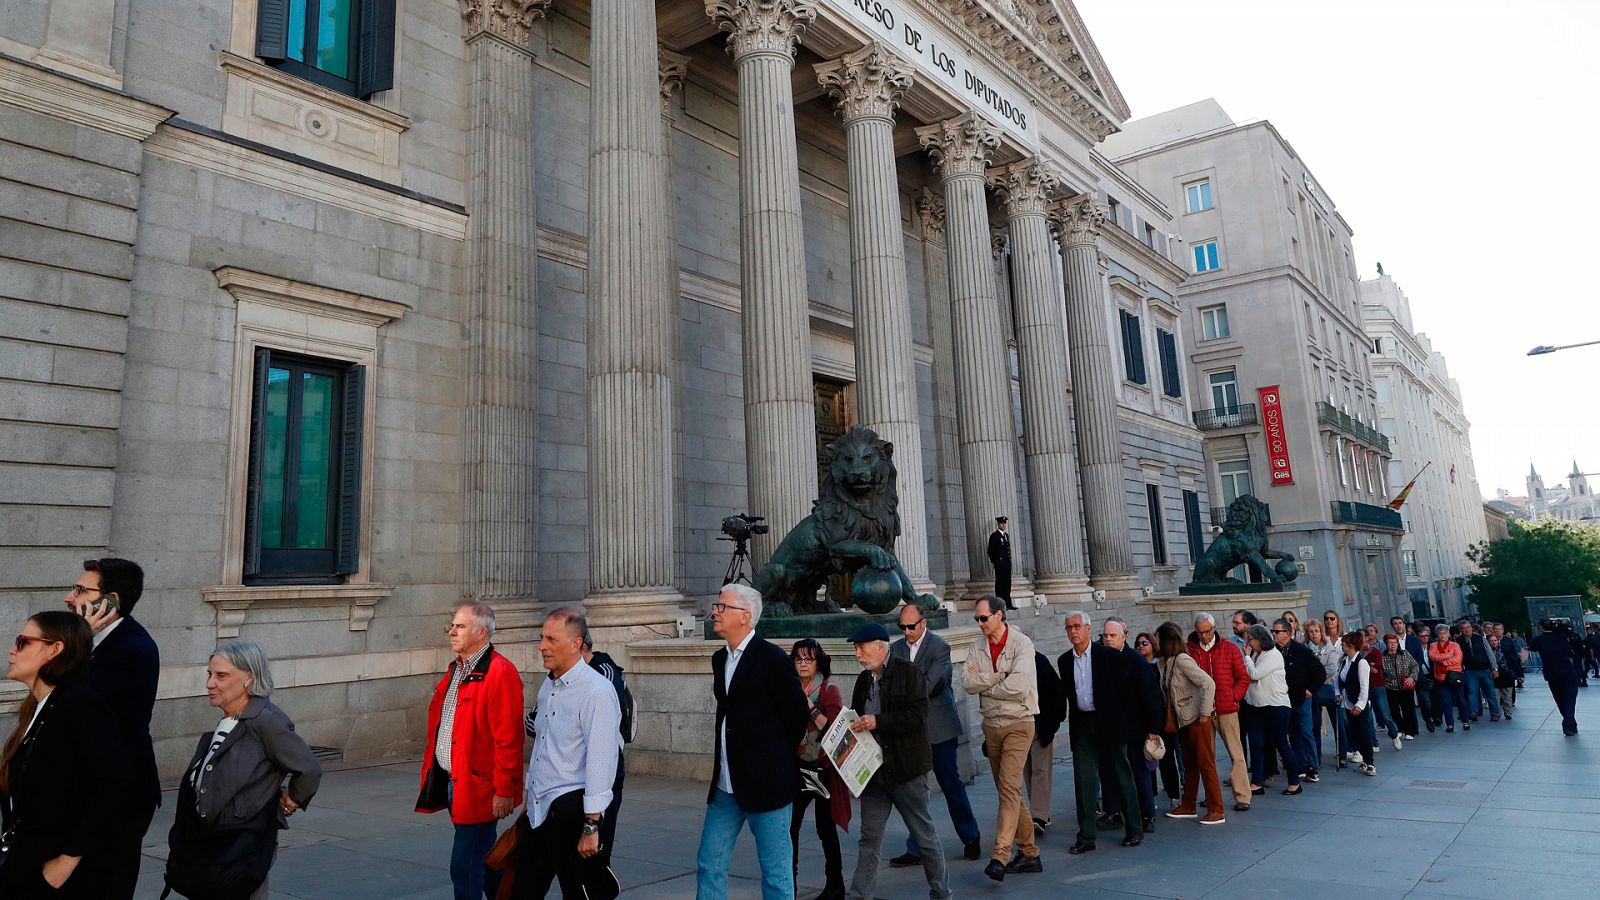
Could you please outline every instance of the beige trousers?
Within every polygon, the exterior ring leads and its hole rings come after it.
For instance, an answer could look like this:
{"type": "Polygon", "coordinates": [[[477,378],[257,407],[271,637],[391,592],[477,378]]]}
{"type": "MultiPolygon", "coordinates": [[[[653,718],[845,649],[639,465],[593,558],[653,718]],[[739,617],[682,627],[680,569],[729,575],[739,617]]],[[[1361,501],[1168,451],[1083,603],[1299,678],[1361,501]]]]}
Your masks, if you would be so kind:
{"type": "Polygon", "coordinates": [[[1228,781],[1236,801],[1249,804],[1252,796],[1241,735],[1239,712],[1216,714],[1214,718],[1218,735],[1222,739],[1230,761],[1230,770],[1228,781]]]}
{"type": "Polygon", "coordinates": [[[1025,762],[1024,772],[1026,781],[1028,806],[1031,813],[1030,817],[1050,821],[1051,817],[1053,782],[1053,746],[1042,746],[1035,740],[1030,743],[1030,750],[1025,762]]]}
{"type": "Polygon", "coordinates": [[[1003,863],[1010,862],[1013,843],[1024,856],[1037,857],[1040,851],[1034,841],[1034,830],[1028,806],[1022,795],[1022,780],[1034,735],[1034,724],[1030,719],[1001,729],[984,723],[983,732],[999,802],[992,858],[1003,863]]]}

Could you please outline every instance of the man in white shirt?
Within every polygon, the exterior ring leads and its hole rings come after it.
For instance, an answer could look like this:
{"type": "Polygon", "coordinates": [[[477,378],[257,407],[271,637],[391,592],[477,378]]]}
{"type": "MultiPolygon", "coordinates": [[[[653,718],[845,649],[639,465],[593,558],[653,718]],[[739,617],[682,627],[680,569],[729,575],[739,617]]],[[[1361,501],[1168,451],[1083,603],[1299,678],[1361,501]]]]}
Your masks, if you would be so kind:
{"type": "Polygon", "coordinates": [[[519,839],[515,895],[544,898],[553,879],[559,883],[563,897],[585,897],[585,880],[594,876],[582,862],[600,853],[599,825],[611,800],[619,753],[620,704],[611,682],[583,661],[583,640],[588,626],[578,610],[562,607],[548,613],[541,629],[540,654],[549,676],[540,689],[536,714],[536,734],[526,776],[524,833],[519,839]]]}

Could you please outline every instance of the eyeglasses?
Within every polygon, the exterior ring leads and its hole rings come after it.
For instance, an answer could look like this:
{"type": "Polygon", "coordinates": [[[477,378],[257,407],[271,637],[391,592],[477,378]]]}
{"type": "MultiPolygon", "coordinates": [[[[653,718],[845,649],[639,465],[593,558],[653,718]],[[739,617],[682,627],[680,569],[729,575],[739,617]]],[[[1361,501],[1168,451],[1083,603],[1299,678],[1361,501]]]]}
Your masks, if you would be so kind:
{"type": "Polygon", "coordinates": [[[974,620],[980,624],[984,624],[992,618],[998,617],[998,613],[993,614],[979,615],[974,615],[974,620]]]}
{"type": "Polygon", "coordinates": [[[93,592],[96,593],[108,593],[104,590],[99,588],[87,586],[75,583],[67,589],[68,595],[74,598],[80,597],[87,593],[93,592]]]}
{"type": "Polygon", "coordinates": [[[1337,622],[1337,616],[1325,616],[1324,619],[1325,622],[1337,622]]]}
{"type": "Polygon", "coordinates": [[[920,619],[915,622],[909,624],[901,623],[899,627],[905,631],[910,631],[914,630],[924,622],[927,621],[924,619],[920,619]]]}
{"type": "Polygon", "coordinates": [[[1136,646],[1151,646],[1151,642],[1148,640],[1142,639],[1137,642],[1136,646]]]}
{"type": "Polygon", "coordinates": [[[719,614],[724,614],[729,611],[749,611],[744,608],[719,602],[713,604],[711,608],[712,612],[719,614]]]}
{"type": "Polygon", "coordinates": [[[1287,629],[1273,628],[1270,633],[1277,634],[1282,634],[1287,633],[1287,629]]]}
{"type": "Polygon", "coordinates": [[[796,656],[793,661],[797,664],[806,663],[815,665],[817,661],[816,657],[806,656],[796,656]]]}
{"type": "Polygon", "coordinates": [[[14,646],[16,651],[21,652],[25,650],[30,643],[38,642],[41,643],[61,643],[61,642],[38,636],[31,636],[19,634],[15,639],[14,646]]]}

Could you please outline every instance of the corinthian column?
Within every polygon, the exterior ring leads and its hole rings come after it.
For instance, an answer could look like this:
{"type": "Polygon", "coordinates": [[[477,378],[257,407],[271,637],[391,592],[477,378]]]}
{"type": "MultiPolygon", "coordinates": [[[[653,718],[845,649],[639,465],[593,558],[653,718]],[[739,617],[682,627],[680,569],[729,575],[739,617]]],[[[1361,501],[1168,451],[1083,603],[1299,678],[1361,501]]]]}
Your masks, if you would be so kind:
{"type": "Polygon", "coordinates": [[[1058,260],[1046,214],[1047,197],[1056,188],[1058,177],[1036,158],[989,171],[989,181],[1004,201],[1009,227],[1024,434],[1024,450],[1033,539],[1035,592],[1057,595],[1083,594],[1088,587],[1079,525],[1083,518],[1077,491],[1071,414],[1067,404],[1068,364],[1058,260]]]}
{"type": "Polygon", "coordinates": [[[899,530],[894,551],[919,594],[931,591],[918,407],[913,354],[911,314],[893,137],[894,115],[903,93],[913,84],[910,69],[880,44],[875,43],[835,60],[815,66],[819,81],[837,101],[846,132],[849,181],[849,216],[857,382],[856,395],[862,423],[892,443],[898,468],[899,530]]]}
{"type": "Polygon", "coordinates": [[[941,194],[922,187],[917,195],[917,209],[922,231],[922,256],[928,308],[928,332],[933,351],[933,373],[934,494],[924,500],[935,506],[930,544],[937,542],[941,567],[933,574],[940,585],[953,586],[957,593],[963,590],[968,577],[963,510],[955,506],[954,498],[960,491],[961,481],[957,432],[957,406],[955,394],[954,356],[949,291],[949,273],[945,244],[946,205],[941,194]]]}
{"type": "Polygon", "coordinates": [[[464,428],[464,591],[468,596],[496,604],[503,625],[513,624],[506,615],[520,607],[530,612],[536,601],[536,466],[534,458],[537,385],[536,221],[532,132],[534,128],[534,68],[530,28],[551,0],[463,0],[471,81],[470,179],[467,201],[470,216],[467,249],[470,277],[467,298],[467,397],[464,428]]]}
{"type": "Polygon", "coordinates": [[[1119,366],[1111,343],[1106,301],[1096,242],[1109,211],[1107,205],[1086,195],[1052,206],[1059,223],[1059,238],[1065,273],[1066,325],[1071,348],[1070,363],[1091,580],[1092,586],[1110,591],[1130,591],[1137,588],[1124,494],[1118,409],[1119,366]]]}
{"type": "Polygon", "coordinates": [[[743,369],[748,487],[750,512],[768,517],[772,532],[753,541],[753,564],[761,566],[787,531],[808,514],[817,489],[815,415],[793,96],[790,80],[797,37],[817,16],[810,0],[707,0],[706,11],[729,34],[727,48],[735,62],[739,83],[739,154],[743,369]]]}
{"type": "Polygon", "coordinates": [[[591,622],[600,625],[640,625],[673,621],[682,597],[675,583],[674,421],[673,335],[678,308],[666,276],[674,262],[668,236],[662,145],[660,80],[654,4],[625,0],[594,0],[591,7],[591,123],[589,173],[588,382],[589,591],[584,601],[591,622]]]}
{"type": "MultiPolygon", "coordinates": [[[[970,575],[967,596],[993,590],[993,569],[987,557],[987,538],[995,516],[1015,516],[1017,485],[1014,463],[1015,437],[1004,338],[994,269],[984,186],[987,157],[1000,140],[997,128],[973,112],[960,117],[917,129],[918,139],[935,159],[946,203],[946,237],[950,276],[959,438],[970,575]]],[[[1032,591],[1024,577],[1014,577],[1012,600],[1022,599],[1032,591]]]]}

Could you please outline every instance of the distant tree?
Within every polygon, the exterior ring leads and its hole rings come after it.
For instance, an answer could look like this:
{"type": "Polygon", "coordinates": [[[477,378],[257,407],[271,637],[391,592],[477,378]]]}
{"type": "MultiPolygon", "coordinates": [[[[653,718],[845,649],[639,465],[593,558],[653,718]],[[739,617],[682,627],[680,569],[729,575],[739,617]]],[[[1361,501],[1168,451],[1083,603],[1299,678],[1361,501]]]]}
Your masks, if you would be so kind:
{"type": "Polygon", "coordinates": [[[1586,610],[1600,610],[1600,529],[1585,523],[1559,520],[1547,517],[1533,522],[1509,521],[1509,538],[1481,542],[1470,547],[1466,555],[1479,571],[1467,577],[1480,617],[1525,631],[1529,628],[1525,597],[1533,596],[1581,595],[1586,610]]]}

